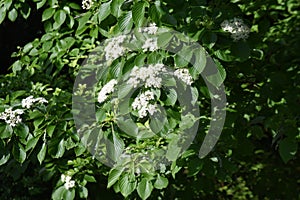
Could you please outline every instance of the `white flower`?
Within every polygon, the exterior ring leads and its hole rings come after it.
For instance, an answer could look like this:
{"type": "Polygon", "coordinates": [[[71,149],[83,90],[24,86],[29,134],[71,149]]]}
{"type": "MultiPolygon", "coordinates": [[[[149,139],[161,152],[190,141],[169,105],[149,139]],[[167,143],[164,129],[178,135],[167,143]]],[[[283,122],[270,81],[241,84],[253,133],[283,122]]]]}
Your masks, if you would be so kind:
{"type": "Polygon", "coordinates": [[[161,74],[162,73],[166,72],[166,69],[163,64],[157,64],[153,65],[151,64],[147,67],[143,67],[139,68],[136,66],[132,69],[129,80],[128,79],[127,83],[133,85],[134,89],[135,88],[141,83],[144,83],[146,88],[152,87],[157,88],[161,88],[162,78],[159,77],[161,74]]]}
{"type": "Polygon", "coordinates": [[[147,112],[151,115],[158,111],[157,108],[157,106],[153,104],[150,104],[149,100],[150,101],[155,99],[154,97],[154,93],[150,91],[146,91],[146,92],[141,94],[137,97],[135,99],[133,103],[132,102],[132,107],[134,110],[138,110],[139,117],[142,118],[147,116],[147,112]]]}
{"type": "Polygon", "coordinates": [[[71,179],[71,176],[62,174],[61,177],[61,181],[64,182],[64,186],[68,191],[71,187],[72,189],[75,185],[75,181],[71,179]]]}
{"type": "Polygon", "coordinates": [[[24,112],[24,111],[20,109],[12,110],[12,108],[6,108],[4,112],[0,113],[0,119],[4,120],[4,121],[12,127],[15,127],[17,124],[22,122],[21,116],[24,112]]]}
{"type": "Polygon", "coordinates": [[[32,96],[30,96],[22,100],[22,107],[25,108],[29,109],[33,104],[34,106],[34,103],[48,103],[48,101],[46,99],[41,97],[35,98],[32,96]]]}
{"type": "Polygon", "coordinates": [[[142,32],[153,35],[157,33],[158,28],[155,23],[150,23],[148,27],[142,28],[139,29],[139,32],[142,32]]]}
{"type": "Polygon", "coordinates": [[[82,8],[87,10],[90,9],[93,4],[93,1],[91,0],[83,0],[82,3],[82,8]]]}
{"type": "Polygon", "coordinates": [[[114,90],[115,85],[117,84],[117,80],[113,79],[111,80],[106,84],[103,86],[101,90],[98,94],[98,102],[101,103],[105,101],[107,99],[108,95],[109,94],[113,92],[114,90]]]}
{"type": "Polygon", "coordinates": [[[175,70],[174,74],[177,78],[181,80],[188,85],[191,85],[193,82],[192,78],[189,73],[188,69],[178,69],[176,70],[175,70]]]}
{"type": "Polygon", "coordinates": [[[121,56],[125,53],[126,49],[126,48],[122,46],[122,44],[124,41],[126,37],[127,36],[122,35],[113,38],[109,40],[108,44],[106,45],[104,49],[105,53],[105,57],[107,61],[111,61],[116,59],[117,58],[121,56]]]}
{"type": "Polygon", "coordinates": [[[158,49],[157,40],[157,38],[148,38],[143,45],[142,48],[144,52],[147,51],[154,51],[158,49]]]}
{"type": "Polygon", "coordinates": [[[233,41],[237,41],[241,39],[243,39],[244,40],[248,38],[250,32],[250,28],[244,23],[242,19],[238,18],[233,18],[235,19],[227,20],[226,20],[221,23],[221,27],[223,30],[231,33],[231,37],[235,40],[233,41]]]}

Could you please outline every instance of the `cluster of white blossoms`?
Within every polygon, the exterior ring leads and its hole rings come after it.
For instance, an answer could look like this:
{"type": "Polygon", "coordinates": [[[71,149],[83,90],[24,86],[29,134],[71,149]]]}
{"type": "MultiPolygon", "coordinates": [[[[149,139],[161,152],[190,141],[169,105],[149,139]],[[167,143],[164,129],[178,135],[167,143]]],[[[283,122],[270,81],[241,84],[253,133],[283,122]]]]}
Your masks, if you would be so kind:
{"type": "Polygon", "coordinates": [[[105,101],[107,99],[108,95],[114,91],[114,88],[117,83],[117,80],[113,79],[111,80],[106,84],[103,86],[101,90],[98,94],[98,102],[101,103],[105,101]]]}
{"type": "Polygon", "coordinates": [[[91,0],[83,0],[82,3],[82,8],[87,10],[90,9],[93,4],[93,1],[91,0]]]}
{"type": "Polygon", "coordinates": [[[132,102],[132,107],[134,110],[138,110],[139,117],[142,118],[147,116],[147,112],[148,113],[151,115],[153,115],[156,111],[157,113],[157,106],[153,104],[150,104],[150,101],[155,99],[154,97],[154,93],[150,91],[146,91],[146,92],[141,94],[137,97],[135,99],[133,103],[132,102]]]}
{"type": "Polygon", "coordinates": [[[25,108],[29,109],[30,107],[36,103],[48,103],[48,101],[44,98],[41,97],[35,98],[32,96],[30,96],[22,100],[22,107],[25,108]]]}
{"type": "Polygon", "coordinates": [[[66,175],[62,174],[61,177],[61,181],[64,182],[64,186],[68,191],[71,187],[72,189],[75,185],[75,181],[71,179],[71,176],[66,175]]]}
{"type": "Polygon", "coordinates": [[[116,59],[117,58],[121,56],[125,53],[126,49],[122,44],[126,38],[126,36],[125,35],[121,35],[116,37],[115,37],[109,40],[108,44],[106,45],[104,49],[105,53],[105,57],[107,61],[111,61],[116,59]]]}
{"type": "Polygon", "coordinates": [[[148,34],[153,35],[157,33],[158,28],[155,23],[150,23],[148,27],[140,28],[139,27],[139,32],[143,33],[147,33],[148,34]]]}
{"type": "Polygon", "coordinates": [[[147,51],[154,51],[158,49],[157,38],[148,38],[143,45],[142,48],[144,52],[147,51]]]}
{"type": "Polygon", "coordinates": [[[15,127],[17,124],[22,122],[21,116],[24,112],[24,111],[20,109],[12,110],[11,106],[10,108],[5,109],[5,111],[1,113],[0,114],[0,119],[4,120],[4,121],[12,127],[15,127]]]}
{"type": "Polygon", "coordinates": [[[161,87],[162,78],[158,76],[162,75],[160,74],[167,71],[163,64],[159,63],[157,64],[151,64],[147,67],[140,67],[140,68],[136,66],[132,69],[129,80],[128,79],[127,83],[133,85],[134,89],[135,88],[141,83],[144,83],[146,88],[152,87],[157,88],[161,88],[161,87]]]}
{"type": "Polygon", "coordinates": [[[193,80],[190,74],[189,73],[188,69],[178,69],[174,71],[174,75],[179,79],[183,81],[185,84],[190,85],[193,83],[193,80]]]}
{"type": "Polygon", "coordinates": [[[226,20],[221,23],[221,27],[223,30],[231,33],[231,37],[236,41],[243,39],[244,40],[248,38],[250,32],[250,28],[244,23],[242,19],[238,18],[233,18],[235,19],[227,20],[226,20]]]}

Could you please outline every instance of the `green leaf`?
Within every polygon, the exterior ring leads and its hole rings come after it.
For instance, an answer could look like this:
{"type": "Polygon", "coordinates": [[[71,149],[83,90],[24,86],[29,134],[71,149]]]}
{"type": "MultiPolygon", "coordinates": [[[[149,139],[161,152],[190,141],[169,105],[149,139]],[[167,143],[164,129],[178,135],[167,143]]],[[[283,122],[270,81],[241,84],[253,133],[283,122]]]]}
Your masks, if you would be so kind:
{"type": "Polygon", "coordinates": [[[111,1],[105,3],[103,3],[100,5],[98,15],[98,23],[100,23],[106,18],[110,15],[110,11],[111,1]]]}
{"type": "Polygon", "coordinates": [[[136,188],[136,181],[132,180],[130,180],[130,175],[127,173],[126,173],[122,175],[119,181],[119,185],[121,194],[125,197],[128,197],[136,188]]]}
{"type": "Polygon", "coordinates": [[[55,200],[62,200],[63,199],[63,195],[65,191],[66,193],[66,190],[64,186],[61,186],[55,190],[52,194],[52,199],[55,200]]]}
{"type": "Polygon", "coordinates": [[[167,47],[170,42],[170,41],[173,37],[173,34],[169,33],[170,32],[166,32],[164,33],[163,33],[159,35],[158,36],[157,41],[157,45],[162,48],[163,48],[167,47]]]}
{"type": "Polygon", "coordinates": [[[174,161],[178,158],[181,151],[181,149],[178,145],[179,136],[176,135],[176,137],[172,139],[168,146],[167,152],[166,154],[166,158],[170,161],[174,161]]]}
{"type": "Polygon", "coordinates": [[[130,31],[133,25],[132,15],[132,11],[128,11],[128,12],[123,14],[118,20],[118,24],[120,31],[126,31],[124,32],[130,31]]]}
{"type": "Polygon", "coordinates": [[[43,0],[37,3],[37,9],[41,9],[39,8],[44,7],[42,6],[46,4],[45,3],[47,2],[47,0],[43,0]]]}
{"type": "Polygon", "coordinates": [[[25,150],[22,145],[18,143],[19,144],[15,144],[14,143],[13,148],[12,152],[14,157],[19,163],[23,163],[24,162],[26,158],[26,154],[25,150]]]}
{"type": "Polygon", "coordinates": [[[133,136],[137,136],[138,132],[138,128],[136,124],[131,120],[133,119],[127,119],[125,120],[121,118],[118,118],[117,120],[117,124],[120,129],[127,134],[133,136]]]}
{"type": "Polygon", "coordinates": [[[151,129],[154,133],[158,133],[162,130],[164,125],[165,125],[167,119],[165,115],[160,113],[155,113],[151,119],[150,124],[149,124],[151,129]]]}
{"type": "Polygon", "coordinates": [[[10,156],[9,152],[7,155],[2,155],[2,157],[0,157],[0,166],[5,164],[6,162],[7,164],[8,159],[9,161],[10,156]]]}
{"type": "Polygon", "coordinates": [[[88,189],[86,187],[82,186],[80,186],[79,189],[79,194],[80,198],[87,199],[88,195],[88,189]]]}
{"type": "Polygon", "coordinates": [[[84,178],[87,182],[96,182],[96,179],[94,178],[95,177],[87,174],[86,175],[85,173],[84,178]]]}
{"type": "Polygon", "coordinates": [[[54,131],[56,126],[54,125],[48,125],[46,128],[46,132],[49,137],[52,137],[54,131]]]}
{"type": "Polygon", "coordinates": [[[40,151],[37,156],[38,159],[40,164],[42,163],[45,157],[47,149],[47,146],[45,142],[44,142],[42,146],[40,151]]]}
{"type": "Polygon", "coordinates": [[[25,150],[28,151],[30,149],[34,148],[36,145],[40,137],[40,136],[35,137],[31,136],[27,137],[29,138],[26,145],[25,150]]]}
{"type": "Polygon", "coordinates": [[[15,133],[15,134],[21,138],[26,138],[29,132],[29,130],[28,126],[22,123],[20,125],[19,123],[16,127],[14,131],[15,133]]]}
{"type": "Polygon", "coordinates": [[[298,146],[298,145],[295,139],[291,137],[288,137],[279,142],[279,153],[283,161],[286,163],[290,160],[294,158],[297,152],[298,146]]]}
{"type": "Polygon", "coordinates": [[[109,174],[108,179],[108,183],[107,188],[109,188],[116,183],[119,179],[119,178],[121,175],[123,171],[123,170],[116,169],[112,169],[109,174]]]}
{"type": "Polygon", "coordinates": [[[141,27],[143,24],[145,12],[146,2],[142,1],[138,2],[133,5],[132,11],[132,15],[133,21],[135,23],[136,27],[141,27]]]}
{"type": "Polygon", "coordinates": [[[44,10],[42,16],[42,21],[45,21],[52,17],[55,12],[55,9],[53,8],[48,8],[44,10]]]}
{"type": "Polygon", "coordinates": [[[162,189],[167,187],[169,183],[167,178],[160,176],[160,173],[159,175],[158,173],[157,178],[154,184],[154,187],[158,189],[162,189]]]}
{"type": "MultiPolygon", "coordinates": [[[[18,13],[16,9],[14,8],[8,13],[8,17],[13,23],[15,21],[18,15],[18,13]]],[[[1,14],[2,16],[2,13],[1,14]]]]}
{"type": "Polygon", "coordinates": [[[11,126],[5,123],[4,123],[0,125],[0,137],[1,139],[10,138],[12,136],[13,130],[11,126]]]}
{"type": "Polygon", "coordinates": [[[144,177],[138,185],[137,190],[139,196],[144,200],[148,198],[150,196],[153,189],[153,187],[152,182],[148,180],[145,178],[144,177]]]}
{"type": "Polygon", "coordinates": [[[149,11],[149,15],[152,20],[153,21],[157,23],[161,20],[161,18],[164,13],[164,12],[161,7],[160,5],[160,1],[155,1],[155,3],[151,5],[149,11]]]}
{"type": "Polygon", "coordinates": [[[226,77],[226,72],[225,70],[219,61],[215,60],[214,59],[214,63],[216,64],[217,69],[217,73],[207,76],[206,79],[212,84],[216,87],[219,87],[224,81],[226,77]]]}
{"type": "Polygon", "coordinates": [[[122,0],[112,0],[111,7],[110,7],[112,15],[116,17],[116,18],[120,17],[120,16],[122,12],[121,7],[124,1],[122,0]]]}
{"type": "Polygon", "coordinates": [[[229,62],[233,61],[235,58],[227,52],[224,50],[218,50],[213,53],[218,57],[216,58],[218,58],[224,61],[229,62]]]}
{"type": "Polygon", "coordinates": [[[53,26],[54,30],[55,29],[59,28],[65,21],[66,19],[66,14],[64,10],[57,10],[59,11],[55,12],[54,17],[55,22],[53,26]]]}
{"type": "Polygon", "coordinates": [[[0,10],[1,15],[0,16],[0,24],[3,22],[6,16],[6,8],[5,7],[1,7],[0,10]]]}
{"type": "Polygon", "coordinates": [[[71,190],[66,190],[63,194],[63,199],[66,200],[73,200],[75,197],[75,190],[73,189],[69,189],[71,190]]]}

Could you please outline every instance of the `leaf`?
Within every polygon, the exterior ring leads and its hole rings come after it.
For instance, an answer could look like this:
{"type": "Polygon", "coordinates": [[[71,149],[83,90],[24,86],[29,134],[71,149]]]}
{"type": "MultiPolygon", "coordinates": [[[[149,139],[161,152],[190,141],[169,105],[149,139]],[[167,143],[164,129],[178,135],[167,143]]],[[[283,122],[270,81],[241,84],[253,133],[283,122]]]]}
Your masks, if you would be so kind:
{"type": "MultiPolygon", "coordinates": [[[[15,21],[18,15],[18,13],[16,9],[14,8],[8,13],[8,17],[13,23],[15,21]]],[[[2,13],[1,14],[2,16],[2,13]]]]}
{"type": "Polygon", "coordinates": [[[53,8],[48,8],[44,10],[42,16],[42,21],[45,21],[52,17],[55,12],[55,9],[53,8]]]}
{"type": "Polygon", "coordinates": [[[167,119],[165,115],[161,113],[157,114],[156,112],[151,119],[150,124],[149,124],[152,131],[157,134],[158,133],[162,130],[164,125],[165,125],[167,119]]]}
{"type": "Polygon", "coordinates": [[[66,200],[73,200],[75,197],[75,190],[73,189],[68,189],[70,190],[66,190],[63,194],[63,199],[66,200]]]}
{"type": "Polygon", "coordinates": [[[0,127],[0,137],[1,139],[10,138],[12,136],[13,130],[11,126],[5,123],[6,124],[1,124],[0,127]]]}
{"type": "Polygon", "coordinates": [[[141,1],[136,3],[133,5],[132,12],[132,16],[134,24],[135,22],[136,27],[141,27],[143,24],[145,12],[145,8],[146,4],[144,1],[141,1]]]}
{"type": "Polygon", "coordinates": [[[18,124],[15,129],[14,131],[16,135],[20,137],[21,138],[26,138],[29,132],[29,130],[28,126],[23,123],[19,124],[18,124]]]}
{"type": "Polygon", "coordinates": [[[84,175],[84,180],[86,180],[88,182],[96,182],[96,179],[94,178],[95,177],[87,174],[84,175]]]}
{"type": "Polygon", "coordinates": [[[44,7],[42,6],[46,4],[45,3],[47,2],[47,0],[43,0],[37,3],[37,9],[41,9],[39,8],[44,7]]]}
{"type": "Polygon", "coordinates": [[[111,7],[111,12],[113,16],[117,17],[116,18],[120,17],[120,16],[122,12],[121,7],[124,1],[122,0],[112,0],[111,6],[110,9],[111,7]]]}
{"type": "Polygon", "coordinates": [[[139,196],[144,200],[148,198],[150,196],[153,189],[153,187],[152,182],[148,180],[145,178],[143,178],[141,182],[138,184],[137,191],[139,196]]]}
{"type": "Polygon", "coordinates": [[[12,152],[14,157],[19,163],[23,163],[24,162],[26,158],[26,154],[25,150],[22,145],[18,143],[19,144],[15,144],[14,143],[13,148],[12,152]]]}
{"type": "Polygon", "coordinates": [[[193,76],[194,78],[198,77],[198,75],[202,72],[206,65],[207,60],[206,59],[206,55],[205,50],[201,47],[194,49],[193,52],[194,58],[194,62],[192,62],[193,66],[193,74],[194,72],[193,76]]]}
{"type": "Polygon", "coordinates": [[[172,139],[168,146],[167,152],[166,154],[166,158],[170,161],[174,161],[178,158],[181,151],[181,149],[178,145],[179,136],[176,135],[176,137],[172,139]]]}
{"type": "Polygon", "coordinates": [[[100,5],[98,15],[98,23],[100,23],[106,18],[109,16],[111,11],[110,12],[111,1],[108,2],[104,3],[103,3],[100,5]]]}
{"type": "Polygon", "coordinates": [[[117,120],[117,124],[120,129],[127,134],[133,136],[137,136],[138,132],[138,126],[131,120],[133,119],[127,119],[125,120],[121,118],[118,118],[117,120]]]}
{"type": "Polygon", "coordinates": [[[233,61],[235,58],[228,53],[224,50],[218,50],[213,53],[218,57],[216,58],[218,58],[224,61],[229,62],[233,61]]]}
{"type": "Polygon", "coordinates": [[[215,60],[214,61],[215,65],[216,64],[217,71],[218,72],[212,75],[206,76],[206,79],[212,84],[216,87],[219,87],[224,81],[226,77],[226,72],[224,68],[219,61],[215,60]]]}
{"type": "Polygon", "coordinates": [[[66,190],[64,186],[61,186],[55,190],[52,194],[52,196],[51,196],[53,200],[62,200],[63,199],[63,195],[66,190]]]}
{"type": "Polygon", "coordinates": [[[1,7],[0,10],[1,15],[0,16],[0,24],[3,22],[6,16],[6,8],[5,7],[1,7]]]}
{"type": "Polygon", "coordinates": [[[129,196],[135,189],[136,187],[136,181],[134,181],[130,180],[129,175],[130,174],[126,173],[122,175],[119,181],[119,185],[121,194],[125,197],[129,196]]]}
{"type": "Polygon", "coordinates": [[[54,17],[55,22],[53,26],[54,30],[55,29],[59,28],[65,21],[66,19],[66,14],[64,10],[57,10],[59,11],[55,12],[54,17]]]}
{"type": "Polygon", "coordinates": [[[118,25],[121,32],[123,31],[125,32],[130,31],[133,25],[132,15],[132,11],[128,11],[128,12],[122,15],[118,20],[118,25]]]}
{"type": "Polygon", "coordinates": [[[121,175],[123,171],[123,170],[116,169],[112,169],[109,174],[108,179],[108,183],[107,188],[109,188],[116,183],[119,179],[119,178],[121,175]]]}
{"type": "Polygon", "coordinates": [[[47,146],[45,142],[44,142],[42,146],[40,151],[37,156],[38,159],[40,164],[41,164],[45,157],[47,149],[47,146]]]}
{"type": "Polygon", "coordinates": [[[88,189],[86,187],[82,186],[80,186],[79,189],[79,194],[80,198],[87,199],[88,195],[88,189]]]}
{"type": "Polygon", "coordinates": [[[291,137],[288,137],[279,142],[279,153],[283,161],[286,163],[290,160],[294,158],[297,152],[298,146],[296,140],[291,137]]]}
{"type": "Polygon", "coordinates": [[[160,173],[159,175],[158,173],[157,178],[154,184],[154,187],[158,189],[162,189],[167,187],[169,183],[167,178],[160,176],[160,173]]]}
{"type": "Polygon", "coordinates": [[[166,33],[159,34],[157,40],[157,45],[162,48],[163,48],[167,47],[170,41],[173,37],[173,34],[172,34],[168,32],[164,32],[166,33]]]}

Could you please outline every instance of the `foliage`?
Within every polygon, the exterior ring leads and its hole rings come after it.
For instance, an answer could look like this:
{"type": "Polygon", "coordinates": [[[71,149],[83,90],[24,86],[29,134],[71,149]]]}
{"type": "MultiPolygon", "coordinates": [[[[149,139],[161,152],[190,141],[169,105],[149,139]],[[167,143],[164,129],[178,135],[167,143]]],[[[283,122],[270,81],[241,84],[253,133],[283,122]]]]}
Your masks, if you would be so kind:
{"type": "MultiPolygon", "coordinates": [[[[102,198],[119,199],[203,199],[299,199],[299,165],[297,167],[300,123],[299,108],[300,97],[299,76],[300,18],[299,11],[300,3],[296,0],[283,1],[279,0],[255,1],[233,0],[229,1],[183,0],[146,0],[136,1],[109,0],[94,1],[90,9],[84,10],[78,1],[37,0],[27,1],[0,0],[0,24],[9,20],[13,22],[21,17],[27,19],[35,8],[42,13],[39,19],[43,24],[42,36],[38,36],[12,54],[16,61],[10,66],[10,74],[0,75],[0,113],[4,113],[7,108],[23,109],[22,122],[12,127],[4,119],[0,120],[0,161],[1,199],[37,199],[42,197],[56,199],[98,199],[102,198]],[[199,105],[201,112],[201,119],[189,113],[181,116],[178,97],[184,89],[176,91],[177,84],[169,82],[174,88],[165,94],[159,89],[152,90],[160,103],[167,106],[168,123],[158,137],[147,138],[148,130],[142,138],[127,137],[117,126],[124,121],[117,122],[112,102],[96,103],[97,126],[88,124],[89,135],[94,135],[93,131],[102,134],[97,138],[84,138],[78,132],[73,116],[75,115],[72,106],[73,86],[85,60],[89,58],[88,68],[99,62],[88,57],[104,40],[133,31],[144,42],[146,36],[136,31],[154,22],[159,27],[158,46],[164,47],[177,40],[186,46],[190,42],[183,38],[168,35],[170,29],[186,34],[193,42],[197,42],[205,48],[197,52],[182,50],[185,60],[171,53],[139,50],[135,52],[126,52],[124,56],[112,62],[107,72],[97,71],[96,93],[111,79],[119,79],[136,65],[162,63],[179,68],[188,68],[194,80],[191,91],[193,98],[190,102],[199,105]],[[221,77],[217,80],[210,80],[209,84],[218,85],[224,81],[227,98],[226,119],[221,137],[212,152],[204,158],[198,158],[198,152],[209,128],[211,99],[208,88],[199,75],[203,70],[208,59],[202,57],[207,52],[216,64],[221,77]],[[155,169],[146,162],[140,162],[138,167],[133,166],[124,159],[120,159],[120,152],[125,149],[129,155],[148,152],[151,147],[155,148],[154,153],[160,153],[159,149],[169,148],[166,154],[170,165],[161,165],[159,169],[155,169]],[[241,18],[250,29],[249,37],[243,40],[233,41],[229,32],[222,30],[221,23],[236,17],[241,18]],[[111,168],[107,166],[87,150],[87,141],[100,142],[102,138],[109,139],[114,145],[114,149],[99,148],[103,153],[112,152],[109,156],[116,165],[111,168]],[[176,134],[181,127],[190,128],[199,123],[197,134],[189,148],[181,154],[181,150],[177,148],[180,140],[176,134]],[[22,105],[22,100],[31,95],[44,98],[49,102],[35,104],[27,108],[22,105]],[[61,175],[70,176],[75,182],[74,187],[66,187],[61,175]],[[195,69],[188,62],[197,63],[198,58],[201,67],[195,69]],[[170,133],[170,129],[178,130],[170,133]]],[[[149,129],[154,132],[160,132],[161,120],[138,120],[138,112],[131,112],[139,127],[129,123],[121,125],[131,131],[149,129]]],[[[92,94],[86,92],[90,86],[86,85],[76,86],[75,92],[87,100],[92,94]]],[[[122,98],[128,94],[126,88],[120,88],[122,98]]],[[[123,109],[125,115],[130,111],[123,109]]]]}

